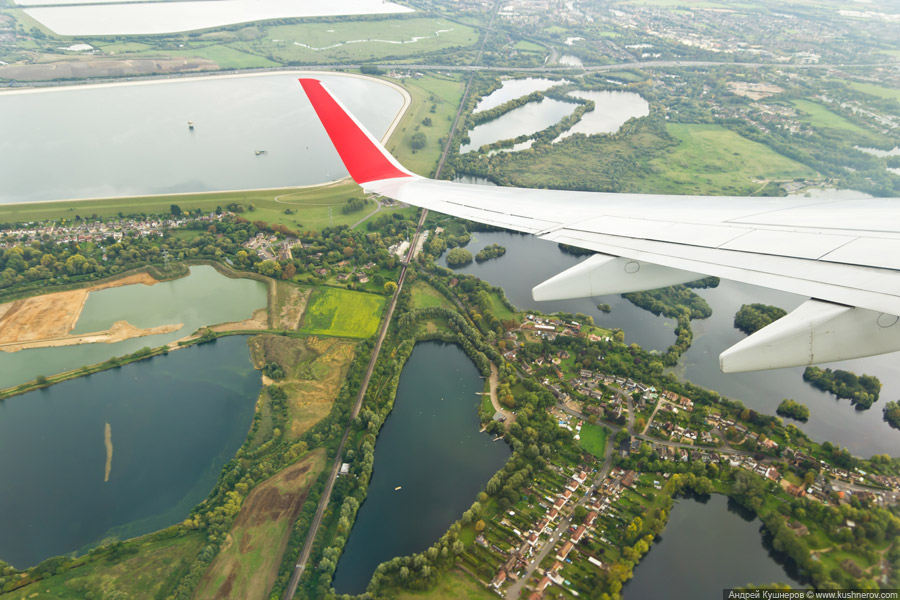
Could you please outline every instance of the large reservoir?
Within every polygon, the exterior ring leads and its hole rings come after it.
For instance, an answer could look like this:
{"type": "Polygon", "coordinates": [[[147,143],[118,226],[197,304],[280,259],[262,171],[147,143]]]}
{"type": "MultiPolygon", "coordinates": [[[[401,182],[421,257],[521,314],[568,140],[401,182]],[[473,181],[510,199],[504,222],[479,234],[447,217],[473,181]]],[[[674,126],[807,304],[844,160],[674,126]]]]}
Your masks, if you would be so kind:
{"type": "Polygon", "coordinates": [[[282,71],[275,74],[208,77],[0,92],[0,162],[3,166],[3,184],[0,188],[0,205],[5,203],[285,187],[317,184],[346,177],[346,172],[297,81],[300,76],[318,76],[374,135],[383,136],[404,105],[404,96],[398,87],[370,78],[282,71]]]}

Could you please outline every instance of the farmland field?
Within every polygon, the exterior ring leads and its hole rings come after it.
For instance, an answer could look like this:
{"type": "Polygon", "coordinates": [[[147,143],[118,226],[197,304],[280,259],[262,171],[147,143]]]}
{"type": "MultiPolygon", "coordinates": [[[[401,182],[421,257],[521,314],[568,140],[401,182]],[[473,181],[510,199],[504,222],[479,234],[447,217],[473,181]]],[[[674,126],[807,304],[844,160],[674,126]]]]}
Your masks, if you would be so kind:
{"type": "Polygon", "coordinates": [[[302,506],[310,487],[325,466],[326,458],[324,449],[320,448],[257,486],[246,498],[221,550],[212,563],[198,586],[196,597],[222,599],[239,598],[243,600],[267,598],[269,590],[274,583],[291,528],[302,506]]]}
{"type": "Polygon", "coordinates": [[[386,298],[377,295],[333,288],[316,288],[311,297],[300,330],[309,333],[344,337],[367,338],[373,335],[377,330],[386,298]]]}

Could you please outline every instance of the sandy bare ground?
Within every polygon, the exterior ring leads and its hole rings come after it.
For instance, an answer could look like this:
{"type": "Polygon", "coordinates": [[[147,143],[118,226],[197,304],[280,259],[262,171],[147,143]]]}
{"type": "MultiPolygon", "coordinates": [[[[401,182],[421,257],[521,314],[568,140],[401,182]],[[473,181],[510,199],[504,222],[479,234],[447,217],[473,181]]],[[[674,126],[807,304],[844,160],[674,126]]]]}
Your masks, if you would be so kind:
{"type": "Polygon", "coordinates": [[[497,392],[499,380],[499,375],[497,367],[491,362],[491,374],[489,379],[490,389],[490,397],[492,405],[496,412],[500,412],[506,419],[505,425],[508,427],[516,421],[516,415],[510,411],[503,408],[499,402],[497,392]]]}
{"type": "Polygon", "coordinates": [[[135,284],[153,285],[158,282],[147,273],[140,273],[101,283],[91,287],[27,298],[0,305],[0,346],[19,343],[58,339],[68,335],[75,326],[90,292],[109,288],[135,284]]]}
{"type": "Polygon", "coordinates": [[[144,336],[171,333],[183,328],[183,324],[170,324],[142,329],[134,326],[125,321],[116,321],[109,330],[77,335],[67,335],[30,341],[20,341],[0,344],[0,352],[15,352],[26,349],[69,346],[74,345],[98,343],[113,343],[144,336]]]}
{"type": "Polygon", "coordinates": [[[216,332],[252,330],[256,331],[268,329],[268,308],[263,308],[255,311],[250,319],[239,321],[219,324],[211,326],[210,329],[216,332]]]}

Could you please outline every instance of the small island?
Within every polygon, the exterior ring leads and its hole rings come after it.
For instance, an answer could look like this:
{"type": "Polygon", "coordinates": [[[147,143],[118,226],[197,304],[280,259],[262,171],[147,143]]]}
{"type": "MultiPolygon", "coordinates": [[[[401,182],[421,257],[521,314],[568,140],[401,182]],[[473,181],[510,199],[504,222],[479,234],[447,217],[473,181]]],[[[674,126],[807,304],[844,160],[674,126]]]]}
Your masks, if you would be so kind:
{"type": "Polygon", "coordinates": [[[893,401],[887,403],[883,409],[884,419],[887,422],[893,427],[900,430],[900,403],[893,401]]]}
{"type": "Polygon", "coordinates": [[[472,262],[473,258],[472,253],[465,249],[457,247],[450,250],[447,255],[447,265],[451,267],[456,267],[463,266],[472,262]]]}
{"type": "Polygon", "coordinates": [[[597,309],[602,312],[607,314],[611,312],[611,306],[606,303],[602,303],[597,305],[597,309]]]}
{"type": "Polygon", "coordinates": [[[807,367],[804,372],[803,379],[818,389],[829,392],[840,398],[850,399],[859,411],[870,408],[878,399],[882,384],[876,377],[867,375],[858,376],[852,372],[840,370],[833,370],[829,368],[823,370],[816,367],[807,367]]]}
{"type": "Polygon", "coordinates": [[[476,262],[480,263],[485,261],[503,256],[506,252],[506,248],[496,243],[485,247],[475,255],[476,262]]]}
{"type": "Polygon", "coordinates": [[[776,306],[755,303],[742,305],[735,315],[734,320],[734,327],[744,333],[750,335],[786,315],[786,311],[776,306]]]}
{"type": "Polygon", "coordinates": [[[779,405],[776,410],[776,413],[781,416],[804,422],[808,421],[810,414],[808,407],[791,399],[784,399],[779,405]]]}

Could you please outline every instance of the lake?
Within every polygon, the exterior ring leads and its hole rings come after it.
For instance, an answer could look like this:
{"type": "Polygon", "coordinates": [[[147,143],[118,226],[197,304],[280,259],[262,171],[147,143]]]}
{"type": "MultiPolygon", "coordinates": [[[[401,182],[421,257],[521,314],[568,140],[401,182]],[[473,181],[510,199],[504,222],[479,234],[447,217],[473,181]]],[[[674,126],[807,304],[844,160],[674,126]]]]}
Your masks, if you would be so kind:
{"type": "MultiPolygon", "coordinates": [[[[637,343],[649,350],[665,351],[675,340],[674,332],[675,320],[656,316],[635,306],[618,295],[601,298],[587,298],[547,302],[535,302],[531,296],[531,289],[538,284],[586,259],[562,252],[555,243],[537,239],[533,236],[502,232],[477,232],[472,234],[472,240],[465,248],[474,254],[486,246],[496,243],[508,249],[505,256],[480,263],[475,262],[451,270],[477,276],[483,280],[503,288],[509,300],[520,309],[534,309],[547,313],[560,311],[573,313],[582,313],[592,317],[599,327],[624,328],[627,343],[637,343]],[[609,303],[612,309],[611,313],[604,313],[597,309],[598,303],[609,303]]],[[[447,268],[446,253],[437,261],[440,266],[447,268]]],[[[464,181],[468,183],[481,183],[478,181],[464,181]]]]}
{"type": "MultiPolygon", "coordinates": [[[[26,13],[59,35],[68,36],[141,35],[169,33],[217,27],[263,20],[351,15],[407,13],[414,10],[391,2],[376,0],[332,0],[326,3],[300,2],[289,0],[200,0],[188,1],[84,5],[76,6],[54,6],[25,9],[26,13]]],[[[36,0],[17,0],[17,4],[37,4],[36,0]]],[[[45,0],[40,4],[58,4],[52,0],[45,0]]]]}
{"type": "Polygon", "coordinates": [[[543,91],[569,82],[565,80],[558,80],[543,78],[530,78],[506,79],[501,82],[501,87],[480,99],[473,112],[477,113],[494,108],[514,99],[522,97],[537,91],[543,91]]]}
{"type": "Polygon", "coordinates": [[[794,588],[803,587],[797,573],[785,562],[786,558],[772,549],[764,540],[761,521],[724,496],[713,495],[707,499],[681,499],[673,508],[662,536],[634,569],[633,578],[623,586],[622,595],[626,600],[637,600],[659,597],[662,589],[667,600],[694,600],[700,598],[721,598],[723,589],[756,584],[785,583],[794,588]]]}
{"type": "Polygon", "coordinates": [[[605,91],[571,91],[568,95],[585,100],[593,101],[595,105],[594,110],[585,113],[579,121],[569,129],[562,133],[555,139],[554,143],[577,133],[588,135],[603,133],[613,133],[619,130],[622,125],[632,118],[637,118],[649,115],[649,103],[639,95],[631,92],[605,91]]]}
{"type": "MultiPolygon", "coordinates": [[[[298,71],[259,75],[205,77],[0,92],[0,162],[4,165],[0,204],[4,203],[284,187],[316,184],[343,178],[347,173],[296,79],[309,74],[298,71]],[[189,130],[188,121],[194,122],[194,131],[189,130]],[[257,157],[256,150],[268,151],[257,157]]],[[[382,137],[404,104],[403,95],[393,86],[373,79],[329,74],[316,74],[375,136],[382,137]]],[[[219,4],[210,0],[198,4],[219,4]]]]}
{"type": "Polygon", "coordinates": [[[544,98],[538,102],[531,102],[510,111],[495,119],[478,125],[468,133],[470,142],[460,148],[460,154],[479,149],[484,145],[507,139],[515,138],[521,135],[530,135],[547,128],[574,112],[578,105],[549,98],[544,98]]]}
{"type": "MultiPolygon", "coordinates": [[[[812,415],[807,423],[792,422],[818,442],[827,440],[849,449],[852,453],[867,458],[878,452],[900,457],[900,434],[882,420],[882,407],[886,402],[900,397],[900,354],[896,353],[827,365],[878,376],[883,384],[881,399],[866,411],[858,411],[846,400],[839,401],[803,382],[801,367],[745,373],[723,374],[718,368],[718,354],[746,336],[732,327],[734,315],[742,304],[758,302],[775,304],[789,311],[803,302],[804,297],[723,279],[718,289],[696,290],[713,308],[711,319],[691,321],[694,334],[693,344],[681,361],[680,374],[697,384],[742,402],[750,408],[772,415],[782,399],[791,398],[808,406],[812,415]]],[[[663,351],[674,342],[674,320],[655,316],[633,305],[619,295],[550,302],[536,302],[531,299],[531,288],[584,259],[562,253],[555,244],[530,236],[503,232],[473,233],[473,240],[466,248],[473,253],[490,244],[497,243],[507,248],[506,256],[480,263],[474,263],[454,270],[474,275],[494,285],[502,287],[513,304],[522,309],[534,308],[547,313],[558,311],[583,313],[593,317],[597,326],[624,329],[627,344],[634,342],[649,350],[663,351]],[[595,306],[605,302],[613,308],[609,314],[601,313],[595,306]]],[[[446,255],[437,262],[446,268],[446,255]]]]}
{"type": "Polygon", "coordinates": [[[33,379],[39,375],[50,375],[128,354],[144,347],[157,347],[187,336],[203,326],[248,319],[254,311],[267,305],[266,284],[255,280],[227,278],[208,266],[193,266],[190,276],[149,286],[139,284],[108,289],[90,293],[74,329],[74,333],[92,332],[108,329],[114,321],[125,320],[138,327],[144,328],[167,324],[185,324],[180,330],[172,333],[147,336],[110,344],[101,343],[53,348],[40,348],[10,353],[0,352],[0,388],[10,387],[33,379]]]}
{"type": "Polygon", "coordinates": [[[221,469],[245,440],[261,385],[260,373],[252,367],[245,336],[235,336],[196,346],[0,401],[0,519],[0,559],[23,569],[51,556],[83,550],[110,535],[123,539],[155,531],[181,521],[213,488],[221,469]],[[104,439],[107,423],[112,450],[107,482],[107,452],[104,439]]]}
{"type": "Polygon", "coordinates": [[[394,557],[420,552],[435,543],[472,503],[494,473],[501,468],[512,452],[503,441],[493,442],[491,434],[479,433],[478,409],[483,382],[477,369],[458,346],[427,341],[416,345],[402,372],[393,409],[385,421],[375,447],[374,470],[368,489],[368,496],[359,511],[335,573],[333,585],[338,594],[364,592],[377,565],[394,557]]]}

